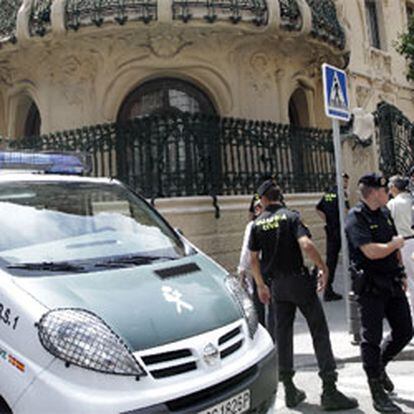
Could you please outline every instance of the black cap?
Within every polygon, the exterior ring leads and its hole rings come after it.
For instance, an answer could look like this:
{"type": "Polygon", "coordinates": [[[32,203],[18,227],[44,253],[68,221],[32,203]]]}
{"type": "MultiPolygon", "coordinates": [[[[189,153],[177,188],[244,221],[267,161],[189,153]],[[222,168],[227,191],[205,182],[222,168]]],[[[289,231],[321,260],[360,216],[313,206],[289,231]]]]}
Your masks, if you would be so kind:
{"type": "Polygon", "coordinates": [[[272,187],[277,187],[272,179],[269,179],[265,181],[258,187],[257,192],[258,196],[261,197],[272,187]]]}
{"type": "Polygon", "coordinates": [[[375,173],[369,173],[364,175],[359,179],[358,184],[363,184],[369,187],[377,188],[386,187],[388,186],[388,181],[383,175],[375,173]]]}

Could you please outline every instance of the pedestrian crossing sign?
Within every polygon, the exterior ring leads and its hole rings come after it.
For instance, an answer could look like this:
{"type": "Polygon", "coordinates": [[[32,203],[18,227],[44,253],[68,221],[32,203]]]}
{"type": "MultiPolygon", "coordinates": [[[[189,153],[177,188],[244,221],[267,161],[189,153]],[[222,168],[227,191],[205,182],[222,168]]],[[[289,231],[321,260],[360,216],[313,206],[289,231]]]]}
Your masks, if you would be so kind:
{"type": "Polygon", "coordinates": [[[348,92],[347,89],[347,77],[345,72],[337,68],[327,64],[323,64],[322,67],[324,94],[325,108],[325,112],[328,117],[344,121],[349,121],[350,117],[348,92]]]}

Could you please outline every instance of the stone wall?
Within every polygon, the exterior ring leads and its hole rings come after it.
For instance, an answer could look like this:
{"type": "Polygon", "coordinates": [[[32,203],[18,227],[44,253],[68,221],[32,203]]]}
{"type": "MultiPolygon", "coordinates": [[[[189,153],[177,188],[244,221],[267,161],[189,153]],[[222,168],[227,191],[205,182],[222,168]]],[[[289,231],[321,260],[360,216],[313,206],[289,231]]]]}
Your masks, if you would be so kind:
{"type": "MultiPolygon", "coordinates": [[[[220,218],[215,218],[215,209],[213,205],[212,198],[208,197],[186,197],[162,199],[156,199],[155,206],[159,212],[164,215],[173,227],[180,229],[188,239],[204,252],[212,257],[230,271],[235,271],[238,263],[244,230],[248,219],[248,209],[250,201],[250,196],[218,196],[218,203],[220,210],[220,218]]],[[[315,205],[321,196],[320,192],[286,195],[286,201],[289,207],[300,211],[306,224],[311,230],[313,237],[321,252],[325,251],[323,224],[315,211],[315,205]]]]}

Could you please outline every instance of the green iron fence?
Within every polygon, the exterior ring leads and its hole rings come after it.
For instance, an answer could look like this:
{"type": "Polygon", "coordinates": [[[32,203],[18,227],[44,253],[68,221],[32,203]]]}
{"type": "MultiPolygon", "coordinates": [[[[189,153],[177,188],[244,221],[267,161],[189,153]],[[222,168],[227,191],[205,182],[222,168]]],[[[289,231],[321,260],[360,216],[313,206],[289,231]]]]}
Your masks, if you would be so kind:
{"type": "Polygon", "coordinates": [[[408,118],[395,106],[383,101],[377,105],[377,109],[374,115],[376,121],[380,158],[380,168],[385,175],[389,176],[395,174],[405,174],[414,163],[414,124],[410,122],[408,118]]]}
{"type": "Polygon", "coordinates": [[[8,148],[16,149],[86,151],[91,154],[93,165],[92,176],[115,176],[149,198],[179,196],[252,194],[264,176],[273,175],[286,192],[321,191],[334,182],[334,159],[331,130],[300,128],[269,122],[262,122],[205,115],[182,114],[175,116],[150,116],[131,120],[123,124],[106,124],[46,135],[8,141],[8,148]]]}

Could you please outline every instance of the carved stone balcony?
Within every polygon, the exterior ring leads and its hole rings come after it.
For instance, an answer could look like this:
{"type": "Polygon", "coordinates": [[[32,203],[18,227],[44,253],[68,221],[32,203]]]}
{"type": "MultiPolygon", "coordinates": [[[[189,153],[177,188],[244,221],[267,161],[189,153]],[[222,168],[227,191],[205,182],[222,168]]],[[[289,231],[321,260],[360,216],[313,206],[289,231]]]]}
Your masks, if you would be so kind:
{"type": "Polygon", "coordinates": [[[108,27],[108,25],[122,26],[130,23],[141,24],[149,30],[154,26],[167,24],[187,31],[204,29],[205,34],[209,34],[206,28],[214,27],[215,31],[231,31],[239,33],[266,33],[277,36],[304,35],[314,39],[340,53],[345,50],[346,42],[345,32],[338,20],[334,0],[169,0],[18,0],[3,0],[0,12],[0,45],[10,41],[28,40],[35,37],[44,36],[51,32],[55,34],[80,30],[87,27],[108,27]],[[238,26],[236,31],[231,28],[238,26]]]}

